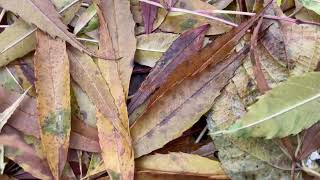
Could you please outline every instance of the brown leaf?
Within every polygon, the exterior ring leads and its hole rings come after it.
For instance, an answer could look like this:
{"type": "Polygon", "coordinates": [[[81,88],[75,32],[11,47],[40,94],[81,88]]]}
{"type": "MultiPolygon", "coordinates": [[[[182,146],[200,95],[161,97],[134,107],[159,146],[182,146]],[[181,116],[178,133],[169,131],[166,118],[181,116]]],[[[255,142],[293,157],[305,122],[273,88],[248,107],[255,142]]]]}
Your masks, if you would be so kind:
{"type": "Polygon", "coordinates": [[[311,153],[320,147],[320,123],[317,123],[305,131],[302,138],[301,143],[302,141],[301,148],[296,158],[299,160],[302,160],[308,157],[310,154],[311,153]]]}
{"type": "Polygon", "coordinates": [[[95,105],[97,109],[97,120],[98,134],[101,148],[103,149],[102,155],[109,158],[105,163],[106,168],[113,177],[121,177],[125,179],[133,179],[133,156],[131,144],[131,139],[128,132],[128,125],[124,124],[123,113],[118,110],[119,102],[115,102],[113,95],[115,95],[108,85],[101,73],[98,66],[93,61],[90,57],[71,47],[68,50],[71,66],[71,74],[73,78],[88,95],[90,99],[95,105]]]}
{"type": "Polygon", "coordinates": [[[125,95],[126,97],[128,94],[129,85],[133,66],[133,60],[136,48],[136,41],[134,31],[135,23],[132,16],[130,9],[130,1],[126,0],[101,0],[101,5],[100,7],[103,13],[105,21],[108,22],[108,28],[110,35],[111,40],[112,54],[117,58],[122,58],[117,62],[118,66],[118,69],[120,76],[125,95]]]}
{"type": "MultiPolygon", "coordinates": [[[[241,59],[243,59],[248,51],[248,47],[240,52],[232,55],[229,59],[217,65],[212,65],[201,73],[187,78],[173,90],[168,91],[157,103],[136,120],[135,124],[132,126],[131,131],[136,158],[149,153],[165,145],[165,144],[178,137],[186,130],[190,128],[193,124],[197,122],[202,115],[209,110],[216,97],[218,97],[222,88],[226,85],[229,79],[233,77],[234,71],[241,65],[241,59]]],[[[138,109],[131,115],[135,117],[135,113],[139,113],[138,109]]]]}
{"type": "Polygon", "coordinates": [[[210,25],[204,25],[194,29],[186,32],[176,39],[166,52],[164,54],[141,85],[137,92],[135,93],[133,98],[132,98],[128,108],[129,113],[132,113],[134,109],[136,109],[140,105],[158,88],[165,82],[167,78],[175,69],[178,66],[184,61],[188,59],[185,58],[200,50],[203,44],[204,36],[210,25]]]}
{"type": "MultiPolygon", "coordinates": [[[[157,7],[153,5],[148,4],[144,2],[140,2],[140,6],[142,15],[143,17],[145,30],[146,34],[150,34],[152,32],[153,28],[153,24],[155,20],[157,15],[158,7],[157,7]]],[[[158,0],[153,0],[154,2],[158,2],[158,0]]]]}
{"type": "Polygon", "coordinates": [[[65,42],[59,39],[53,39],[39,30],[37,32],[37,46],[34,58],[35,74],[36,78],[37,104],[42,145],[48,161],[49,165],[54,177],[58,180],[63,170],[67,159],[67,157],[71,125],[70,88],[69,60],[66,51],[66,46],[65,42]]]}
{"type": "Polygon", "coordinates": [[[63,24],[58,13],[51,2],[48,0],[13,0],[9,1],[5,0],[0,0],[0,6],[15,13],[16,13],[20,16],[26,21],[30,23],[34,24],[40,29],[45,32],[49,33],[53,37],[57,36],[66,41],[76,48],[89,54],[89,55],[96,56],[96,54],[92,52],[85,47],[78,41],[76,39],[74,35],[68,31],[67,26],[63,24]],[[19,4],[19,6],[16,5],[19,4]]]}
{"type": "Polygon", "coordinates": [[[14,142],[17,144],[14,146],[19,146],[19,148],[15,148],[9,145],[5,150],[5,156],[12,160],[21,166],[24,170],[28,172],[33,176],[40,179],[48,180],[52,179],[52,175],[50,171],[50,169],[46,161],[40,156],[39,155],[40,152],[36,151],[35,147],[31,145],[29,145],[22,135],[20,135],[18,131],[13,128],[7,126],[3,129],[3,133],[7,136],[15,137],[14,138],[14,142]],[[20,149],[28,149],[27,153],[23,152],[24,153],[21,153],[20,149]]]}
{"type": "Polygon", "coordinates": [[[265,77],[262,71],[260,59],[258,54],[258,50],[257,46],[258,42],[258,34],[263,21],[263,18],[260,18],[257,25],[254,29],[251,39],[250,56],[251,62],[253,66],[253,70],[254,74],[257,84],[258,90],[263,94],[270,89],[267,82],[265,77]]]}
{"type": "MultiPolygon", "coordinates": [[[[36,102],[33,98],[26,96],[10,119],[7,124],[22,132],[27,135],[31,135],[38,139],[40,138],[40,131],[39,126],[37,120],[37,115],[36,102]]],[[[86,126],[80,121],[73,118],[73,123],[72,127],[74,132],[71,132],[70,137],[70,148],[83,150],[89,152],[93,151],[94,152],[98,151],[99,147],[96,147],[98,141],[96,129],[86,126]],[[95,145],[95,146],[89,146],[80,142],[89,140],[88,144],[95,145]]],[[[4,110],[14,102],[21,94],[6,91],[4,87],[0,87],[0,102],[2,102],[0,105],[0,110],[4,110]]]]}
{"type": "Polygon", "coordinates": [[[248,20],[224,35],[220,36],[213,42],[209,44],[204,48],[200,52],[193,55],[183,62],[173,70],[171,72],[168,76],[166,80],[162,83],[159,89],[152,95],[148,106],[149,108],[158,101],[161,96],[178,84],[182,82],[185,78],[189,76],[193,76],[198,73],[202,71],[211,64],[215,65],[222,61],[229,55],[231,51],[246,32],[253,24],[257,20],[261,17],[262,13],[253,17],[248,20]]]}

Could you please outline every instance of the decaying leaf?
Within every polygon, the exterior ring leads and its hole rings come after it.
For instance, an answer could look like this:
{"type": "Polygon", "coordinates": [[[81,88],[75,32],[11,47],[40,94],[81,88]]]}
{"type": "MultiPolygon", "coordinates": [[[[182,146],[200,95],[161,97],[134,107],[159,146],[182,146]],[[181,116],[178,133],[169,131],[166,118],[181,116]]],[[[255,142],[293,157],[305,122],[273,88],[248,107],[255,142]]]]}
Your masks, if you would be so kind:
{"type": "Polygon", "coordinates": [[[135,24],[132,15],[130,11],[130,2],[127,0],[101,0],[101,5],[100,7],[103,13],[105,21],[108,23],[107,26],[110,34],[111,42],[111,46],[114,52],[114,56],[121,59],[117,61],[118,65],[118,69],[123,88],[126,97],[128,94],[130,79],[133,67],[133,60],[135,52],[136,46],[136,42],[134,30],[135,24]],[[113,6],[115,8],[109,8],[113,6]]]}
{"type": "Polygon", "coordinates": [[[314,151],[317,150],[320,146],[319,136],[320,134],[320,123],[317,123],[305,131],[302,137],[302,141],[301,147],[297,155],[297,159],[299,160],[303,160],[304,159],[314,151]]]}
{"type": "Polygon", "coordinates": [[[156,65],[152,70],[140,87],[131,100],[130,104],[128,106],[128,112],[131,113],[140,105],[157,89],[165,82],[167,78],[176,68],[178,66],[184,62],[188,56],[189,56],[200,50],[203,44],[204,36],[209,27],[208,25],[204,25],[194,29],[186,32],[176,39],[166,52],[164,54],[156,65]]]}
{"type": "Polygon", "coordinates": [[[316,100],[320,98],[318,83],[320,75],[317,71],[312,73],[308,73],[302,76],[293,77],[268,92],[260,98],[260,100],[249,108],[249,112],[226,130],[216,132],[213,134],[221,134],[219,133],[228,134],[230,133],[242,137],[264,137],[269,139],[276,137],[284,137],[293,134],[293,135],[298,133],[304,129],[308,128],[318,121],[319,119],[317,111],[318,101],[316,100]]]}
{"type": "Polygon", "coordinates": [[[97,123],[100,145],[103,149],[103,156],[109,158],[113,157],[114,158],[104,163],[108,171],[112,174],[113,178],[119,177],[126,178],[133,178],[133,155],[131,145],[131,140],[128,131],[127,125],[123,123],[123,119],[119,116],[121,112],[118,111],[117,106],[114,101],[112,92],[100,71],[99,68],[88,55],[82,53],[74,48],[70,47],[68,52],[70,60],[71,74],[73,78],[88,95],[91,101],[93,102],[97,109],[97,123]]]}
{"type": "Polygon", "coordinates": [[[18,14],[20,16],[26,21],[30,23],[34,24],[40,29],[50,34],[51,36],[55,37],[57,36],[66,41],[76,48],[89,54],[96,57],[96,54],[92,52],[85,47],[78,41],[76,39],[74,35],[67,30],[67,28],[60,19],[60,15],[58,13],[55,9],[52,3],[48,0],[25,0],[21,1],[17,0],[10,1],[4,0],[0,0],[0,6],[4,8],[18,14]],[[16,5],[19,4],[19,6],[16,5]]]}
{"type": "MultiPolygon", "coordinates": [[[[153,28],[153,24],[156,18],[158,7],[148,4],[144,2],[141,2],[140,5],[141,11],[143,18],[144,22],[144,26],[146,34],[150,34],[152,32],[153,28]]],[[[152,1],[159,2],[158,0],[154,0],[152,1]]]]}
{"type": "MultiPolygon", "coordinates": [[[[25,55],[35,49],[36,45],[36,39],[35,34],[36,28],[28,24],[21,19],[19,19],[10,26],[3,31],[0,35],[0,67],[4,66],[12,61],[25,55]]],[[[70,0],[66,1],[73,4],[66,4],[67,8],[61,10],[60,13],[62,17],[62,21],[66,24],[70,22],[80,7],[81,1],[74,3],[70,0]]],[[[64,0],[56,0],[52,2],[57,6],[59,2],[64,0]]]]}
{"type": "Polygon", "coordinates": [[[212,160],[196,155],[189,154],[183,153],[170,153],[168,154],[158,154],[146,156],[141,158],[137,159],[136,164],[136,168],[139,170],[148,170],[165,172],[169,173],[186,174],[191,174],[201,176],[206,176],[208,177],[213,176],[224,175],[224,172],[220,166],[220,162],[212,160]]]}
{"type": "Polygon", "coordinates": [[[81,29],[85,27],[89,22],[96,14],[96,9],[93,3],[92,5],[91,5],[82,13],[77,21],[76,26],[74,28],[74,34],[78,34],[81,30],[81,29]]]}
{"type": "Polygon", "coordinates": [[[211,66],[201,73],[195,76],[190,77],[184,80],[181,84],[177,85],[173,91],[168,91],[156,104],[140,117],[134,113],[139,113],[138,109],[131,115],[134,117],[139,117],[131,129],[131,133],[133,140],[133,144],[135,151],[135,158],[149,153],[161,147],[168,142],[178,137],[186,130],[192,126],[207,111],[208,111],[214,100],[220,94],[220,90],[226,85],[229,79],[233,77],[233,73],[241,65],[241,61],[245,56],[246,53],[242,52],[234,55],[227,60],[220,64],[211,66]]]}
{"type": "Polygon", "coordinates": [[[37,102],[37,107],[39,115],[39,122],[41,134],[41,139],[44,151],[46,155],[49,165],[54,177],[58,179],[63,171],[67,156],[71,126],[70,89],[70,85],[69,62],[66,50],[66,45],[64,41],[60,39],[53,39],[39,30],[37,32],[37,46],[34,59],[36,80],[37,102]]]}
{"type": "Polygon", "coordinates": [[[201,49],[199,53],[194,54],[182,62],[172,70],[165,80],[157,90],[151,97],[148,107],[151,107],[161,96],[181,82],[188,76],[193,76],[198,73],[202,71],[210,65],[214,65],[224,60],[231,52],[238,42],[244,35],[246,32],[261,15],[262,15],[263,11],[260,14],[253,17],[246,22],[242,23],[241,25],[227,33],[219,37],[214,41],[206,46],[205,48],[201,49]]]}

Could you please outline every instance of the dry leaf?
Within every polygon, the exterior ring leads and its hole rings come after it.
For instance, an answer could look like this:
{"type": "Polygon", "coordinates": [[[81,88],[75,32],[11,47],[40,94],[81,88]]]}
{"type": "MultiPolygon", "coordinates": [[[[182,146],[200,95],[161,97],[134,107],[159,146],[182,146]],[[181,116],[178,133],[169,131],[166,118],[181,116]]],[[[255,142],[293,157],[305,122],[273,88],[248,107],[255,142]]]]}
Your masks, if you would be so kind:
{"type": "Polygon", "coordinates": [[[68,31],[67,26],[63,24],[64,23],[60,20],[60,16],[55,9],[52,3],[48,0],[13,0],[9,1],[5,0],[0,0],[0,6],[6,9],[18,14],[20,16],[26,21],[30,23],[34,24],[40,29],[48,33],[53,37],[57,36],[66,41],[76,48],[87,53],[91,55],[96,55],[90,51],[85,47],[78,41],[76,39],[74,35],[68,31]]]}
{"type": "Polygon", "coordinates": [[[209,27],[208,25],[204,25],[184,33],[178,38],[177,38],[164,54],[156,65],[141,85],[137,92],[135,93],[133,98],[128,106],[128,112],[131,113],[140,105],[157,89],[166,81],[167,77],[171,75],[176,68],[178,66],[184,62],[187,58],[189,56],[200,50],[203,44],[204,36],[209,27]]]}
{"type": "Polygon", "coordinates": [[[59,39],[53,39],[39,30],[37,32],[37,46],[34,59],[36,80],[37,102],[37,107],[39,115],[39,120],[41,135],[41,139],[44,151],[46,155],[49,165],[54,177],[58,180],[64,168],[67,156],[71,126],[70,87],[69,61],[67,55],[65,42],[59,39]]]}
{"type": "MultiPolygon", "coordinates": [[[[163,146],[170,141],[178,137],[186,130],[192,126],[206,111],[210,109],[215,98],[219,96],[221,90],[233,76],[234,71],[240,66],[242,57],[243,59],[245,54],[246,53],[242,52],[237,54],[220,64],[211,66],[201,73],[195,76],[187,78],[180,84],[175,87],[174,91],[169,91],[152,107],[144,114],[137,119],[131,130],[132,139],[136,158],[149,153],[163,146]]],[[[133,114],[133,116],[140,116],[134,114],[139,113],[138,109],[133,114]]]]}
{"type": "MultiPolygon", "coordinates": [[[[144,26],[146,34],[150,34],[152,32],[153,28],[153,24],[155,20],[157,15],[158,7],[157,7],[153,5],[148,4],[144,2],[140,2],[141,13],[142,13],[143,18],[144,22],[144,26]]],[[[155,2],[160,2],[157,0],[152,0],[155,2]]]]}

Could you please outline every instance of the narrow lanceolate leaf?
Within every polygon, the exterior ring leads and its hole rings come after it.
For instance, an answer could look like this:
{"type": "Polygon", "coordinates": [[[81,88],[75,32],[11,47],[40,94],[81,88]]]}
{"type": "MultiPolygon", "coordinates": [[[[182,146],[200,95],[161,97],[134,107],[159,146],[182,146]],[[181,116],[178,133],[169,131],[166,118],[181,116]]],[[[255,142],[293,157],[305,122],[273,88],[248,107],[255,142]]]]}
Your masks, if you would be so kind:
{"type": "Polygon", "coordinates": [[[203,44],[204,36],[210,25],[204,25],[184,33],[178,38],[177,38],[164,54],[142,84],[139,89],[134,95],[128,107],[129,113],[132,113],[134,109],[136,109],[140,105],[158,88],[165,82],[167,78],[175,69],[178,66],[185,61],[187,57],[191,55],[200,50],[203,44]]]}
{"type": "Polygon", "coordinates": [[[71,127],[70,96],[70,85],[69,62],[66,50],[66,45],[64,41],[60,39],[53,39],[38,29],[37,34],[37,46],[34,59],[36,80],[37,102],[37,107],[38,111],[42,145],[48,161],[51,170],[54,177],[58,179],[62,172],[67,159],[67,155],[69,144],[69,140],[71,127]]]}
{"type": "Polygon", "coordinates": [[[9,126],[5,126],[3,129],[4,135],[0,135],[0,143],[4,145],[6,140],[7,142],[5,149],[5,156],[13,161],[23,168],[23,170],[29,173],[33,176],[40,179],[47,180],[52,180],[53,178],[48,165],[45,159],[42,155],[42,149],[41,151],[40,141],[33,138],[29,136],[25,136],[15,129],[9,126]]]}
{"type": "Polygon", "coordinates": [[[87,23],[89,23],[90,20],[95,16],[97,11],[96,10],[94,5],[93,4],[91,5],[82,13],[77,21],[76,26],[74,28],[74,34],[78,34],[81,30],[81,29],[85,27],[87,23]]]}
{"type": "MultiPolygon", "coordinates": [[[[36,45],[36,39],[35,34],[36,28],[33,26],[31,26],[21,19],[16,20],[11,26],[7,27],[0,35],[0,67],[4,66],[12,61],[25,55],[35,49],[36,45]]],[[[62,17],[62,21],[66,24],[68,24],[74,16],[79,9],[81,4],[81,0],[76,3],[68,4],[66,8],[59,11],[62,17]]],[[[59,1],[54,1],[54,4],[61,1],[57,0],[59,1]]]]}
{"type": "Polygon", "coordinates": [[[122,179],[133,179],[133,174],[132,170],[133,168],[133,156],[130,137],[128,133],[128,125],[123,123],[123,112],[119,111],[118,107],[113,96],[114,89],[109,88],[106,81],[101,73],[99,68],[88,55],[82,53],[74,48],[70,47],[68,51],[71,65],[71,74],[73,78],[88,95],[91,101],[93,102],[97,109],[97,123],[99,139],[103,157],[108,157],[108,161],[104,162],[108,172],[109,172],[113,179],[121,178],[122,179]]]}
{"type": "Polygon", "coordinates": [[[23,94],[9,107],[4,111],[1,113],[0,114],[0,133],[1,131],[1,130],[5,124],[6,124],[8,120],[12,115],[17,108],[24,98],[24,97],[28,91],[25,91],[24,94],[23,94]]]}
{"type": "MultiPolygon", "coordinates": [[[[144,26],[146,34],[150,34],[152,32],[153,28],[153,24],[155,20],[157,15],[158,7],[154,6],[155,5],[148,4],[144,2],[140,2],[141,13],[142,13],[143,18],[144,22],[144,26]]],[[[157,0],[152,0],[155,2],[160,2],[157,0]]]]}
{"type": "MultiPolygon", "coordinates": [[[[112,103],[115,108],[117,117],[113,120],[108,118],[99,112],[97,112],[97,121],[98,133],[100,141],[100,145],[102,150],[102,155],[106,169],[113,179],[118,179],[117,176],[121,179],[133,179],[134,169],[134,161],[133,152],[131,144],[131,140],[129,130],[129,123],[126,103],[124,91],[121,81],[119,71],[118,72],[119,66],[116,61],[105,61],[101,59],[97,59],[97,65],[100,70],[102,76],[105,80],[107,86],[108,86],[110,94],[112,97],[112,103]],[[113,121],[120,121],[119,123],[125,128],[124,131],[118,131],[117,133],[116,127],[113,126],[113,121]],[[126,146],[123,147],[119,147],[118,143],[126,146]],[[117,135],[119,137],[116,139],[117,135]]],[[[110,27],[108,23],[107,25],[102,12],[97,6],[97,11],[100,25],[99,30],[100,37],[99,48],[100,52],[106,55],[116,57],[116,51],[113,49],[110,34],[110,27]]]]}
{"type": "Polygon", "coordinates": [[[203,176],[208,176],[206,177],[214,176],[223,175],[225,174],[219,162],[206,158],[197,155],[182,153],[171,153],[167,154],[158,154],[146,156],[141,158],[136,161],[136,168],[139,170],[148,170],[159,171],[165,173],[173,173],[194,175],[203,176]]]}
{"type": "MultiPolygon", "coordinates": [[[[231,58],[225,61],[220,64],[211,66],[201,73],[193,77],[189,77],[183,82],[175,87],[174,91],[169,91],[152,107],[136,120],[135,124],[131,128],[131,132],[136,158],[149,153],[165,145],[165,144],[178,137],[186,130],[199,120],[201,116],[209,110],[215,100],[219,95],[221,90],[227,83],[229,79],[233,77],[234,72],[240,65],[245,53],[241,51],[241,53],[231,56],[231,58]]],[[[132,115],[132,116],[138,113],[138,108],[132,115]]]]}
{"type": "Polygon", "coordinates": [[[111,45],[112,49],[114,49],[114,53],[116,57],[121,59],[118,62],[117,60],[120,77],[125,94],[127,97],[128,92],[131,75],[133,67],[133,60],[135,52],[136,46],[136,41],[134,31],[135,23],[132,16],[130,9],[130,1],[126,0],[101,0],[101,5],[100,7],[103,13],[105,21],[108,23],[108,27],[112,44],[111,45]]]}
{"type": "Polygon", "coordinates": [[[74,35],[68,31],[67,26],[60,20],[60,16],[54,7],[52,3],[48,0],[14,0],[10,1],[4,0],[0,0],[0,6],[7,10],[9,10],[19,15],[26,21],[30,23],[34,24],[40,29],[48,33],[53,37],[57,36],[66,41],[76,48],[87,53],[91,55],[96,55],[90,51],[85,47],[78,41],[76,39],[74,35]]]}
{"type": "Polygon", "coordinates": [[[231,51],[242,37],[243,37],[246,32],[253,24],[262,14],[260,14],[253,17],[246,22],[243,23],[229,32],[222,36],[218,38],[204,48],[200,50],[200,52],[192,55],[178,65],[173,69],[167,77],[162,83],[160,87],[154,93],[151,97],[149,104],[149,108],[164,94],[175,86],[183,81],[186,77],[194,75],[202,71],[211,64],[216,64],[222,61],[229,55],[231,51]]]}
{"type": "Polygon", "coordinates": [[[320,90],[319,86],[320,80],[320,72],[312,72],[304,75],[290,78],[286,81],[268,92],[260,98],[260,100],[249,108],[249,112],[226,130],[219,131],[212,134],[231,134],[243,137],[264,137],[268,139],[278,137],[284,137],[290,135],[294,135],[316,123],[320,118],[318,111],[320,95],[320,90]]]}

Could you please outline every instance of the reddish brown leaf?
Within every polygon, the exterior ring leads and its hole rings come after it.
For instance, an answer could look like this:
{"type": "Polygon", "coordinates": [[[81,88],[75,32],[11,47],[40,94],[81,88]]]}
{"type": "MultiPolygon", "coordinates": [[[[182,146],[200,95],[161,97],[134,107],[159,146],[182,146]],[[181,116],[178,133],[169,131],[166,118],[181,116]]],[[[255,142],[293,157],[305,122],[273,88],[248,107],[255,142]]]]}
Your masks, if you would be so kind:
{"type": "Polygon", "coordinates": [[[303,160],[304,159],[314,151],[320,147],[320,123],[317,123],[307,130],[305,132],[302,139],[302,143],[301,148],[296,158],[299,160],[303,160]]]}
{"type": "Polygon", "coordinates": [[[140,87],[131,100],[130,104],[128,105],[128,109],[129,113],[133,113],[131,112],[140,105],[158,88],[165,82],[167,78],[175,69],[178,66],[184,61],[185,61],[187,57],[200,50],[202,46],[205,34],[209,27],[209,25],[204,25],[184,33],[178,38],[177,38],[164,54],[152,70],[140,87]]]}
{"type": "Polygon", "coordinates": [[[150,101],[148,105],[148,109],[161,97],[169,90],[178,84],[182,82],[185,78],[189,76],[193,76],[198,73],[202,71],[211,64],[215,65],[224,60],[230,53],[230,52],[247,31],[261,16],[264,11],[261,12],[261,13],[253,17],[248,20],[224,35],[219,37],[200,51],[199,53],[195,54],[182,62],[179,66],[175,67],[167,77],[165,81],[161,84],[160,88],[152,95],[150,101]]]}
{"type": "MultiPolygon", "coordinates": [[[[158,7],[150,4],[148,4],[144,2],[140,2],[140,4],[141,12],[143,17],[145,30],[146,34],[150,34],[152,32],[153,28],[153,24],[155,20],[157,15],[158,7]]],[[[157,0],[152,0],[152,1],[156,2],[160,2],[157,0]]]]}
{"type": "Polygon", "coordinates": [[[263,17],[262,19],[261,17],[257,25],[254,29],[253,34],[251,38],[251,43],[250,54],[251,62],[253,66],[253,70],[254,74],[257,84],[258,90],[263,94],[270,89],[263,73],[261,68],[261,64],[259,56],[257,51],[258,51],[257,45],[258,39],[258,35],[261,25],[263,21],[263,17]]]}

